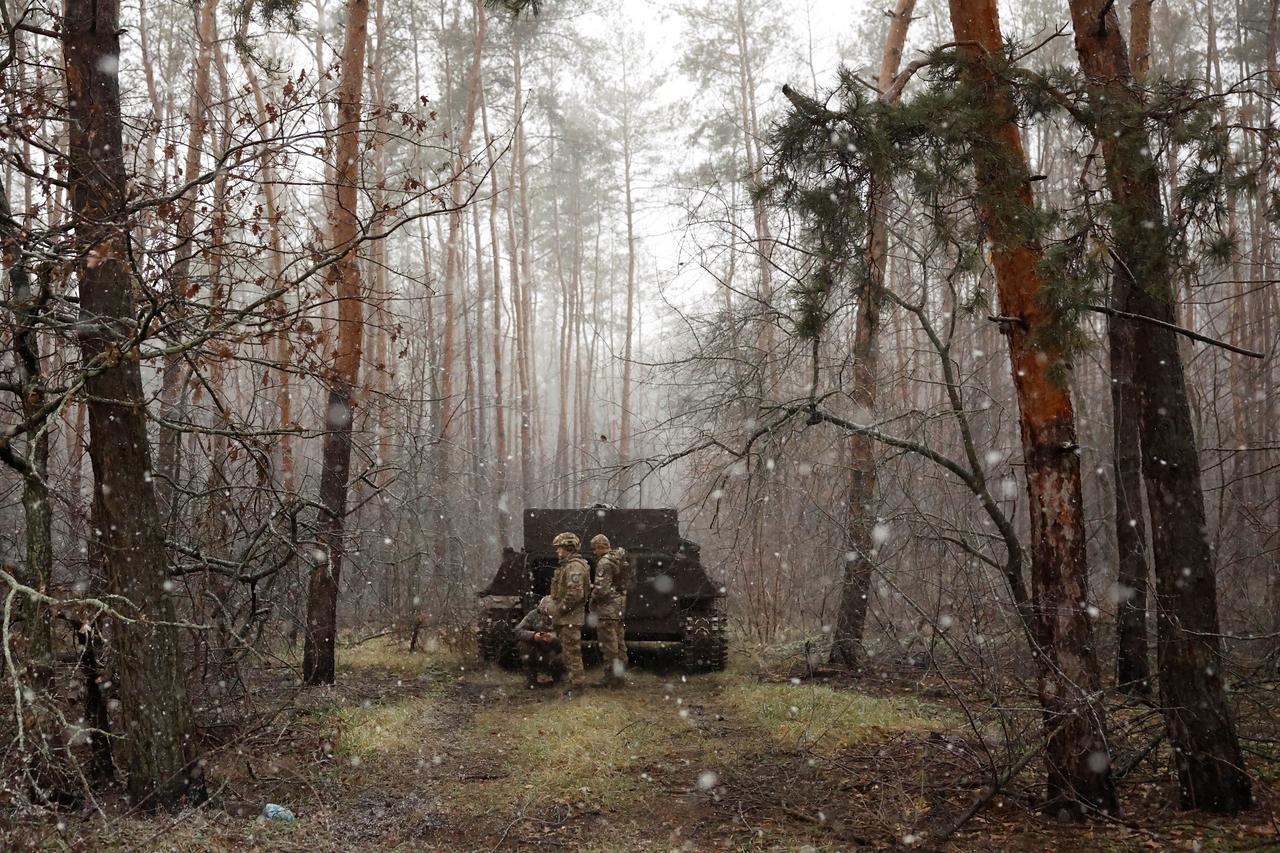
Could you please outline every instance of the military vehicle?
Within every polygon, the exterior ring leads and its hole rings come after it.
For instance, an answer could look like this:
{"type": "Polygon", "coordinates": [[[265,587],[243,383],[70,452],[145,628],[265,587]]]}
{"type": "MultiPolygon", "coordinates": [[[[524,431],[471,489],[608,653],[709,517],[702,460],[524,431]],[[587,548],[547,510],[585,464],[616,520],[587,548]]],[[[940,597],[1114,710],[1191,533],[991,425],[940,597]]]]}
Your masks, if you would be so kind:
{"type": "MultiPolygon", "coordinates": [[[[595,558],[588,545],[592,536],[603,532],[614,546],[627,549],[635,583],[628,596],[625,620],[627,643],[662,644],[677,647],[684,667],[693,671],[723,670],[727,655],[726,622],[723,608],[724,588],[707,574],[700,561],[699,545],[681,537],[675,509],[624,509],[595,506],[583,509],[528,509],[523,516],[524,550],[505,549],[499,569],[489,585],[480,592],[479,643],[482,659],[508,667],[517,664],[513,628],[543,595],[548,594],[558,561],[551,544],[555,534],[566,531],[576,533],[582,541],[582,555],[592,566],[593,578],[595,558]]],[[[590,653],[596,635],[589,616],[584,631],[584,646],[590,653]]]]}

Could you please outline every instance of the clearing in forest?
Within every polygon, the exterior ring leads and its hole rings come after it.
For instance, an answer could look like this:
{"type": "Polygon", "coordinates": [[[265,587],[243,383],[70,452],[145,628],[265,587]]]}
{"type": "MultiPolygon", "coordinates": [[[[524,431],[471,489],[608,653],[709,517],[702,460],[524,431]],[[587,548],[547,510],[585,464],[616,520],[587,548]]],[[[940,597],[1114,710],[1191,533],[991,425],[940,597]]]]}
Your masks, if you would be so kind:
{"type": "MultiPolygon", "coordinates": [[[[293,685],[260,686],[257,702],[290,699],[280,712],[216,749],[210,775],[216,790],[214,807],[164,817],[130,817],[117,803],[103,802],[105,815],[51,823],[41,837],[44,845],[193,850],[646,850],[932,848],[919,826],[966,806],[982,789],[983,740],[974,737],[959,707],[942,690],[920,689],[920,698],[893,684],[829,685],[739,670],[697,676],[662,667],[634,670],[629,689],[596,689],[567,702],[553,689],[527,690],[519,673],[473,668],[450,653],[413,654],[375,641],[341,655],[338,687],[294,693],[293,685]],[[293,810],[295,823],[266,822],[258,816],[268,801],[293,810]]],[[[1098,849],[1098,839],[1040,817],[1016,791],[998,797],[947,844],[950,849],[1098,849]]],[[[1214,828],[1185,826],[1171,835],[1119,823],[1096,827],[1112,849],[1148,849],[1155,838],[1171,849],[1217,838],[1214,828]]],[[[1217,849],[1239,849],[1223,835],[1217,849]]]]}

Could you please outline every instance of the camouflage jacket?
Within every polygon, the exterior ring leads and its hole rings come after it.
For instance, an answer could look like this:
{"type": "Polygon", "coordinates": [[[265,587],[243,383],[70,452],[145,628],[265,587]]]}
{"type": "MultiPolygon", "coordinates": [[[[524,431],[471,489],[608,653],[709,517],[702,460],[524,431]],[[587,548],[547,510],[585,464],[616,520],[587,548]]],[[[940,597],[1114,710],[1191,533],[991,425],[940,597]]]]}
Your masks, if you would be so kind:
{"type": "Polygon", "coordinates": [[[551,618],[536,608],[528,612],[514,630],[515,638],[519,641],[534,642],[534,634],[538,632],[552,632],[554,628],[551,618]]]}
{"type": "Polygon", "coordinates": [[[550,595],[556,604],[555,626],[582,626],[585,620],[585,611],[590,583],[590,568],[582,557],[575,555],[562,561],[556,570],[552,583],[550,595]]]}
{"type": "Polygon", "coordinates": [[[620,576],[621,560],[624,554],[623,549],[615,548],[597,559],[595,580],[590,599],[591,609],[598,619],[621,620],[625,612],[627,591],[620,576]]]}

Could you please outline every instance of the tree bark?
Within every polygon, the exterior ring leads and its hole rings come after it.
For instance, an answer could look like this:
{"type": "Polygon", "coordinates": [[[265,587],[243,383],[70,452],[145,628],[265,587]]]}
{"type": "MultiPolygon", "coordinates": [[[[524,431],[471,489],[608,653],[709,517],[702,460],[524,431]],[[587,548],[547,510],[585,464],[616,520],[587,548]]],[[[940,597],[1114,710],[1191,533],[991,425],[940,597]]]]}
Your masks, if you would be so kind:
{"type": "Polygon", "coordinates": [[[127,223],[120,220],[127,198],[118,71],[120,25],[118,0],[67,0],[63,25],[63,48],[70,124],[68,158],[75,232],[80,248],[78,272],[81,307],[81,346],[83,358],[92,371],[86,382],[96,525],[110,592],[130,602],[127,613],[136,621],[117,620],[115,627],[115,665],[123,725],[129,794],[142,808],[178,807],[183,800],[204,800],[204,782],[195,758],[191,713],[175,626],[173,602],[167,594],[166,559],[151,471],[127,242],[127,223]]]}
{"type": "MultiPolygon", "coordinates": [[[[1184,807],[1230,813],[1248,808],[1252,801],[1251,787],[1224,693],[1215,568],[1208,540],[1198,454],[1178,340],[1171,330],[1148,325],[1143,328],[1144,346],[1136,348],[1136,372],[1141,424],[1142,462],[1151,519],[1156,585],[1160,693],[1184,807]]],[[[1121,273],[1115,280],[1122,309],[1171,324],[1176,320],[1175,292],[1167,250],[1168,232],[1160,195],[1160,177],[1151,150],[1123,36],[1114,9],[1104,0],[1070,0],[1077,51],[1086,76],[1113,204],[1112,232],[1121,273]]]]}
{"type": "MultiPolygon", "coordinates": [[[[1136,331],[1132,323],[1113,317],[1108,326],[1113,417],[1113,475],[1115,494],[1114,526],[1117,549],[1117,682],[1123,690],[1135,695],[1148,695],[1150,686],[1147,627],[1148,571],[1146,555],[1148,538],[1147,523],[1142,501],[1140,419],[1134,375],[1136,331]]],[[[1134,0],[1131,4],[1131,55],[1135,76],[1141,79],[1150,65],[1151,0],[1134,0]]],[[[1124,271],[1117,269],[1115,275],[1120,276],[1124,271]]]]}
{"type": "Polygon", "coordinates": [[[1134,77],[1141,82],[1150,69],[1151,55],[1152,0],[1132,0],[1130,6],[1131,60],[1134,77]]]}
{"type": "Polygon", "coordinates": [[[338,115],[334,151],[334,186],[330,201],[331,251],[340,256],[330,268],[330,285],[338,300],[338,331],[332,362],[321,462],[319,528],[320,553],[311,571],[307,605],[307,629],[304,648],[303,681],[308,685],[331,684],[335,681],[335,650],[337,607],[344,540],[353,428],[363,340],[361,276],[356,250],[359,233],[358,209],[359,151],[363,77],[369,13],[368,0],[347,0],[346,31],[341,63],[341,78],[336,95],[338,115]]]}
{"type": "Polygon", "coordinates": [[[1147,625],[1148,573],[1147,556],[1147,527],[1142,498],[1142,460],[1140,438],[1140,415],[1134,373],[1136,330],[1132,321],[1113,317],[1109,322],[1111,393],[1113,408],[1113,474],[1115,494],[1115,528],[1117,551],[1117,682],[1121,689],[1135,695],[1148,695],[1150,686],[1147,625]]]}
{"type": "Polygon", "coordinates": [[[1081,480],[1071,397],[1055,373],[1069,367],[1067,353],[1051,344],[1054,317],[1046,312],[1039,298],[1045,284],[1039,266],[1043,253],[1037,240],[1026,232],[1034,208],[1026,161],[1010,88],[996,76],[989,63],[1004,52],[996,0],[950,0],[950,16],[962,59],[961,79],[985,95],[987,124],[973,148],[982,222],[989,240],[1002,316],[1013,318],[1005,324],[1020,415],[1020,428],[1027,482],[1031,528],[1032,597],[1037,643],[1038,689],[1045,720],[1049,802],[1077,819],[1089,810],[1118,811],[1099,696],[1100,678],[1087,607],[1088,595],[1081,480]]]}
{"type": "MultiPolygon", "coordinates": [[[[874,562],[875,493],[877,481],[873,440],[868,436],[856,434],[849,439],[850,465],[845,521],[846,549],[839,603],[829,660],[832,664],[854,667],[861,656],[874,562]]],[[[855,421],[874,424],[878,392],[876,382],[879,363],[880,304],[885,280],[888,244],[888,209],[892,195],[886,181],[873,174],[870,181],[871,226],[868,237],[866,278],[861,290],[853,344],[854,371],[851,398],[857,410],[855,421]]],[[[881,93],[887,92],[898,70],[916,0],[898,0],[890,21],[877,83],[881,93]]]]}

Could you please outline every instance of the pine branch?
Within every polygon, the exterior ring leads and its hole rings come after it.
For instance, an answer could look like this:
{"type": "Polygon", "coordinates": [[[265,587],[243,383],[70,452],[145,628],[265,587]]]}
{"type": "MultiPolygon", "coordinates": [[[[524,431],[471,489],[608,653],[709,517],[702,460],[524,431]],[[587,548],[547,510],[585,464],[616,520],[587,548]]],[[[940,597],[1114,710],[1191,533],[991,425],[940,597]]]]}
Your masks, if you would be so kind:
{"type": "Polygon", "coordinates": [[[933,59],[919,59],[913,61],[895,77],[890,86],[878,96],[880,103],[885,104],[896,103],[901,97],[906,85],[915,74],[922,69],[935,63],[933,59]]]}
{"type": "Polygon", "coordinates": [[[1145,323],[1169,330],[1194,340],[1224,349],[1242,355],[1253,358],[1261,359],[1265,358],[1265,353],[1239,347],[1198,333],[1181,326],[1147,316],[1124,311],[1106,306],[1089,304],[1082,306],[1086,309],[1114,317],[1145,323]]]}

